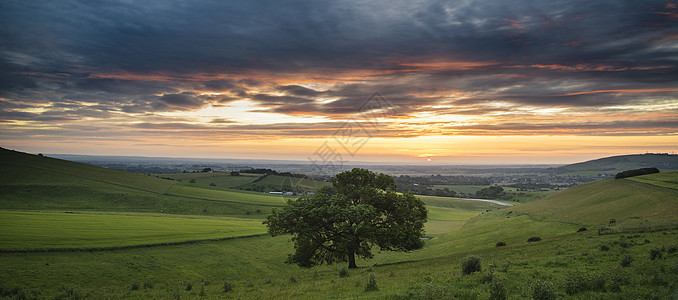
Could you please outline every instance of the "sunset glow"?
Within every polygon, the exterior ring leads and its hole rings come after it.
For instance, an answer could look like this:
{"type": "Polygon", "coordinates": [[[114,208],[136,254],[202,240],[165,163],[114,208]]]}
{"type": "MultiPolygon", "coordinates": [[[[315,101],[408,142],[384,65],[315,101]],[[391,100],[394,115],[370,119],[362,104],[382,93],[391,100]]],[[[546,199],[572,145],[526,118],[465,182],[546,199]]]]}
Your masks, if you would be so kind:
{"type": "Polygon", "coordinates": [[[284,2],[206,1],[175,3],[52,1],[43,2],[7,1],[2,5],[0,33],[0,146],[36,153],[307,160],[324,142],[333,142],[346,161],[476,164],[489,163],[569,163],[611,155],[678,151],[678,40],[677,3],[661,1],[622,1],[626,5],[599,4],[588,1],[535,3],[522,1],[408,2],[301,1],[292,7],[284,2]],[[362,146],[347,150],[338,137],[349,130],[351,141],[362,146]]]}

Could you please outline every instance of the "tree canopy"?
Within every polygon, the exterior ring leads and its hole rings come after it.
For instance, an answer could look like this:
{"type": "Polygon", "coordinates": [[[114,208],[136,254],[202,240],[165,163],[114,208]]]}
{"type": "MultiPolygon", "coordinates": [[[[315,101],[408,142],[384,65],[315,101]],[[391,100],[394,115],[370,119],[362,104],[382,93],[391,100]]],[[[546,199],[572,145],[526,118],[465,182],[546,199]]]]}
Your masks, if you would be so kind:
{"type": "Polygon", "coordinates": [[[291,200],[280,210],[274,209],[264,222],[268,227],[270,235],[292,234],[295,250],[289,257],[287,262],[297,264],[302,267],[311,267],[315,265],[349,261],[349,268],[356,268],[355,257],[366,258],[373,257],[372,248],[376,246],[382,250],[401,251],[408,251],[421,248],[423,244],[423,226],[427,219],[427,211],[423,202],[411,193],[400,194],[394,191],[396,187],[392,178],[384,174],[376,174],[368,170],[356,168],[336,175],[331,180],[332,186],[323,188],[314,194],[303,196],[296,200],[291,200]]]}

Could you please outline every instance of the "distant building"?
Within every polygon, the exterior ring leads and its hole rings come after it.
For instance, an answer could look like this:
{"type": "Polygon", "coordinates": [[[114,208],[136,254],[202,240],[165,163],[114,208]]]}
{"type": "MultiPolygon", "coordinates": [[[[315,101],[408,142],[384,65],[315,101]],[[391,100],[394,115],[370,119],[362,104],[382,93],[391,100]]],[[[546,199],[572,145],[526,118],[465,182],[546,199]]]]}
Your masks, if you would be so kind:
{"type": "Polygon", "coordinates": [[[282,192],[276,192],[272,191],[268,193],[271,194],[277,194],[281,195],[284,193],[282,192]]]}

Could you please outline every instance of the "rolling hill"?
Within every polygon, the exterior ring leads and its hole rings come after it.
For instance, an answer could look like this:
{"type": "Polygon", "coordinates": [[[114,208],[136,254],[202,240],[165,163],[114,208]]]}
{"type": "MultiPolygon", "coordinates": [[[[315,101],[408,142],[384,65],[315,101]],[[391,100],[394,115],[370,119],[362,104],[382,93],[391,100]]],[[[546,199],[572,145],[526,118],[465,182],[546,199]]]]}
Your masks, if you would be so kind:
{"type": "Polygon", "coordinates": [[[510,209],[515,213],[525,213],[540,217],[545,219],[576,223],[583,225],[598,225],[607,224],[612,218],[618,221],[627,220],[657,224],[672,223],[678,223],[678,170],[622,179],[605,179],[581,185],[524,205],[510,209]]]}
{"type": "Polygon", "coordinates": [[[571,175],[586,175],[609,174],[614,174],[626,170],[644,168],[655,167],[662,171],[674,170],[678,170],[678,155],[664,154],[655,154],[649,153],[647,154],[623,155],[603,158],[567,165],[551,169],[555,173],[571,175]]]}
{"type": "Polygon", "coordinates": [[[3,170],[0,174],[0,192],[3,196],[0,202],[0,209],[102,211],[224,216],[250,218],[260,218],[268,214],[273,206],[282,206],[286,201],[280,196],[189,184],[148,175],[135,174],[47,157],[28,154],[4,149],[0,149],[0,166],[3,170]],[[196,192],[186,194],[186,189],[196,192]]]}

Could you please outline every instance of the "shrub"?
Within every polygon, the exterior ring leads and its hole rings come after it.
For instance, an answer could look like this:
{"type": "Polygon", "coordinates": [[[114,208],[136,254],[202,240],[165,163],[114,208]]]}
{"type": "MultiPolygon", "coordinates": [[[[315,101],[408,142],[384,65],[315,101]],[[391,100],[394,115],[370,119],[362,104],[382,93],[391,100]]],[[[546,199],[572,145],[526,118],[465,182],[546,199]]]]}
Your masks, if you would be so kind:
{"type": "Polygon", "coordinates": [[[506,246],[506,243],[502,241],[496,243],[496,247],[501,247],[506,246]]]}
{"type": "Polygon", "coordinates": [[[139,290],[140,286],[139,283],[136,282],[132,284],[131,289],[133,291],[139,290]]]}
{"type": "Polygon", "coordinates": [[[233,284],[231,282],[227,281],[225,282],[224,283],[223,288],[223,292],[227,293],[228,292],[232,291],[233,289],[233,284]]]}
{"type": "Polygon", "coordinates": [[[290,277],[289,280],[290,283],[296,283],[297,281],[298,280],[294,277],[290,277]]]}
{"type": "Polygon", "coordinates": [[[534,242],[541,241],[541,237],[537,236],[533,237],[531,237],[526,241],[530,242],[534,242]]]}
{"type": "Polygon", "coordinates": [[[212,186],[216,186],[216,184],[212,182],[208,185],[212,186]]]}
{"type": "Polygon", "coordinates": [[[587,231],[587,228],[585,227],[581,227],[576,231],[578,232],[582,232],[587,231]]]}
{"type": "Polygon", "coordinates": [[[490,298],[488,299],[495,300],[503,300],[507,299],[506,290],[503,282],[500,278],[494,277],[489,286],[490,298]]]}
{"type": "Polygon", "coordinates": [[[348,271],[345,267],[343,268],[339,271],[339,276],[342,277],[347,277],[349,276],[349,272],[348,271]]]}
{"type": "Polygon", "coordinates": [[[201,288],[199,294],[199,296],[205,296],[204,285],[203,283],[201,286],[201,288]]]}
{"type": "Polygon", "coordinates": [[[370,274],[367,280],[365,288],[365,292],[376,291],[378,291],[379,290],[377,284],[375,276],[373,273],[370,273],[370,274]]]}
{"type": "Polygon", "coordinates": [[[536,280],[531,286],[531,298],[537,300],[547,300],[556,299],[556,295],[554,285],[549,282],[542,281],[536,280]]]}
{"type": "Polygon", "coordinates": [[[190,180],[189,183],[196,183],[196,179],[194,178],[190,180]]]}
{"type": "Polygon", "coordinates": [[[678,251],[678,246],[677,246],[673,245],[675,246],[670,246],[667,251],[668,254],[672,254],[678,251]]]}
{"type": "Polygon", "coordinates": [[[480,257],[475,255],[467,255],[462,261],[462,273],[466,275],[476,272],[481,271],[481,264],[480,257]]]}
{"type": "Polygon", "coordinates": [[[650,259],[653,260],[658,259],[662,259],[663,257],[662,250],[658,248],[654,248],[650,250],[650,259]]]}
{"type": "Polygon", "coordinates": [[[190,282],[186,284],[186,286],[185,290],[187,291],[191,291],[192,289],[192,285],[190,282]]]}
{"type": "Polygon", "coordinates": [[[600,248],[601,251],[609,251],[610,247],[609,249],[609,246],[605,245],[601,245],[600,248]]]}
{"type": "Polygon", "coordinates": [[[633,262],[633,258],[629,253],[625,254],[620,263],[621,267],[629,267],[632,262],[633,262]]]}

